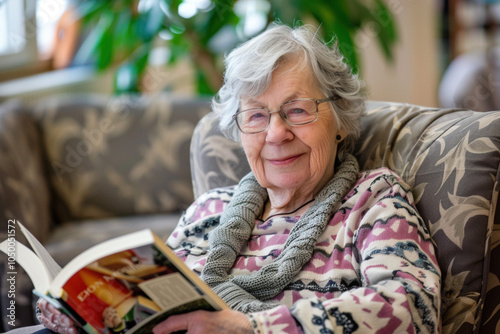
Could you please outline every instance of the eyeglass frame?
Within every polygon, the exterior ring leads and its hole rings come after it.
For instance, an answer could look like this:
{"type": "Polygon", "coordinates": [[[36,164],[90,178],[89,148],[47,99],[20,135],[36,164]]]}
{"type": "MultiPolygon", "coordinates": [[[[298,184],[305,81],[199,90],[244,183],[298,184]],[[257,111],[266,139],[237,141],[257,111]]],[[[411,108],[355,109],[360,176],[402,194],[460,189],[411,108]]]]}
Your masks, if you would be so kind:
{"type": "Polygon", "coordinates": [[[237,111],[232,117],[235,122],[238,128],[242,133],[249,134],[255,134],[264,132],[268,130],[271,120],[271,115],[274,113],[278,113],[280,117],[287,125],[292,126],[299,126],[314,123],[318,119],[319,111],[319,107],[318,109],[319,104],[326,102],[333,101],[339,99],[336,95],[335,97],[330,97],[322,99],[304,98],[296,99],[285,102],[281,104],[278,110],[274,111],[270,111],[268,108],[264,107],[251,108],[237,111]],[[306,101],[304,100],[310,101],[314,101],[316,105],[316,111],[315,109],[316,114],[313,120],[296,124],[290,124],[286,116],[282,110],[282,107],[287,104],[299,101],[306,101]],[[268,123],[266,127],[262,130],[255,132],[246,132],[242,130],[237,119],[238,115],[244,112],[251,111],[249,110],[262,109],[266,110],[269,114],[268,123]]]}

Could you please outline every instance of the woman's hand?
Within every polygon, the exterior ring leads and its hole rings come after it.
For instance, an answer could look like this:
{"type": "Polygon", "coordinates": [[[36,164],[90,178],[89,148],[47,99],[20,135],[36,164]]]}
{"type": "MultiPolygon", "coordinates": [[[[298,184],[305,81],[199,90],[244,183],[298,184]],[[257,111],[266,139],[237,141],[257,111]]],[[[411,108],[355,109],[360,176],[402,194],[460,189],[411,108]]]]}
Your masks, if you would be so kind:
{"type": "Polygon", "coordinates": [[[77,330],[73,321],[67,316],[63,314],[47,301],[42,299],[38,302],[38,306],[41,312],[40,320],[45,327],[55,332],[63,334],[76,334],[77,330]]]}
{"type": "Polygon", "coordinates": [[[252,334],[253,332],[251,325],[247,317],[241,312],[230,310],[224,310],[215,312],[199,311],[178,315],[172,316],[152,329],[154,334],[163,334],[170,333],[182,330],[186,330],[188,334],[216,333],[221,334],[225,333],[252,334]]]}

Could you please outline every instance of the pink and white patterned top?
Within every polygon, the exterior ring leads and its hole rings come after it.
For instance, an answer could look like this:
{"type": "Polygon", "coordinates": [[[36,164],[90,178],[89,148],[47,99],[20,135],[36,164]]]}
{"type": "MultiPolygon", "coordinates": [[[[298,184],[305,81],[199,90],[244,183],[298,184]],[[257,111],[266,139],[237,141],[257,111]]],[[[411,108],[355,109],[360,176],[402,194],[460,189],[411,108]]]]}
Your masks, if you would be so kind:
{"type": "MultiPolygon", "coordinates": [[[[312,257],[288,287],[270,301],[282,304],[270,310],[248,314],[255,333],[397,333],[440,333],[440,271],[436,259],[434,246],[426,226],[414,207],[413,198],[408,186],[390,170],[383,168],[360,174],[354,186],[344,199],[340,208],[334,215],[318,240],[312,257]]],[[[219,224],[220,215],[232,197],[236,186],[212,190],[199,197],[185,213],[167,243],[191,269],[200,275],[209,252],[208,233],[219,224]]],[[[231,273],[235,275],[246,275],[257,270],[278,256],[290,232],[299,217],[278,216],[264,222],[256,221],[251,237],[237,258],[231,273]]]]}

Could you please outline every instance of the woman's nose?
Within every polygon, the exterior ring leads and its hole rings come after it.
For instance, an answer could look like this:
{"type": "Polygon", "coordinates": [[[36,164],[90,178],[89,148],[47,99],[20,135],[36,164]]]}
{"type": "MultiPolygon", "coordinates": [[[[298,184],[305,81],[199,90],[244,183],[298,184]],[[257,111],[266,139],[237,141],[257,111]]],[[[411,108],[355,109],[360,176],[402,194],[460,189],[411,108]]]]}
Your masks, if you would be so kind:
{"type": "Polygon", "coordinates": [[[279,113],[275,112],[270,115],[270,123],[267,132],[267,140],[270,142],[279,142],[285,140],[289,138],[291,134],[288,124],[284,121],[279,113]]]}

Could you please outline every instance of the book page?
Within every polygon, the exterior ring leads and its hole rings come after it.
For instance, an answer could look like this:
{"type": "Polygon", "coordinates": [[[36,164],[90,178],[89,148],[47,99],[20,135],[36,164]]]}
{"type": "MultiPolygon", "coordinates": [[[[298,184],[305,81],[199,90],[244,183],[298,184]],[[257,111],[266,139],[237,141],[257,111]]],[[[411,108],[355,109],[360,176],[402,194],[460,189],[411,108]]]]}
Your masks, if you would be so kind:
{"type": "MultiPolygon", "coordinates": [[[[15,261],[26,271],[32,282],[36,290],[45,293],[48,291],[50,284],[50,278],[47,272],[46,272],[44,264],[34,252],[16,240],[10,240],[6,239],[0,245],[0,250],[7,254],[9,256],[15,256],[15,261]],[[12,253],[9,248],[15,248],[12,253]]],[[[15,268],[6,268],[6,274],[9,275],[9,272],[17,273],[15,268]]]]}
{"type": "Polygon", "coordinates": [[[112,253],[97,259],[78,270],[62,285],[58,300],[80,315],[87,331],[91,329],[96,332],[119,331],[128,330],[159,312],[164,312],[165,308],[170,308],[202,298],[201,291],[197,289],[159,249],[151,237],[150,243],[130,248],[130,242],[138,242],[137,237],[142,235],[143,242],[147,235],[153,236],[150,231],[145,234],[132,233],[133,239],[128,238],[127,242],[120,245],[122,249],[129,245],[125,250],[112,253]]]}
{"type": "Polygon", "coordinates": [[[172,250],[163,242],[156,236],[154,236],[155,240],[156,240],[155,245],[161,253],[163,253],[169,260],[177,269],[181,273],[201,291],[199,292],[206,296],[206,300],[216,309],[229,309],[229,307],[205,282],[201,280],[201,278],[190,269],[187,266],[182,260],[178,258],[172,250]]]}
{"type": "Polygon", "coordinates": [[[144,292],[163,310],[171,308],[178,305],[180,303],[186,303],[200,298],[200,295],[194,288],[180,273],[170,273],[172,274],[151,279],[139,284],[140,289],[144,292]]]}
{"type": "Polygon", "coordinates": [[[51,285],[50,292],[55,297],[59,297],[61,292],[61,287],[74,275],[81,269],[94,262],[102,258],[121,251],[154,243],[154,238],[152,232],[148,229],[146,229],[115,238],[105,241],[86,250],[77,256],[66,265],[56,277],[51,285]]]}
{"type": "Polygon", "coordinates": [[[61,271],[61,268],[39,241],[34,237],[32,233],[27,229],[18,221],[17,221],[23,233],[36,254],[37,254],[39,258],[43,263],[49,276],[51,281],[52,281],[57,274],[61,271]]]}

